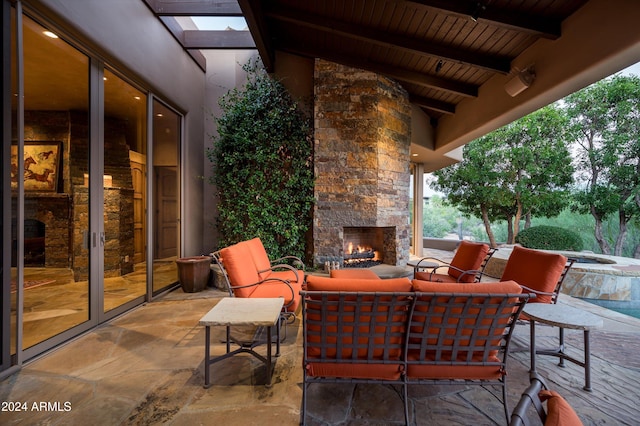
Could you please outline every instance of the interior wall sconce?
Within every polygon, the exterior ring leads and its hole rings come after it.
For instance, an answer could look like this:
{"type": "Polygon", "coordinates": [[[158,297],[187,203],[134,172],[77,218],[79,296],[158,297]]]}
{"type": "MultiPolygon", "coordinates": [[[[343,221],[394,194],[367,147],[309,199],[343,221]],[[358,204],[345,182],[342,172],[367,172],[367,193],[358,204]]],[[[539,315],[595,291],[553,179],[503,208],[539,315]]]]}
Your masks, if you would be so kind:
{"type": "Polygon", "coordinates": [[[528,68],[517,72],[515,76],[510,79],[504,86],[506,92],[512,97],[514,97],[521,93],[529,87],[534,81],[536,76],[533,67],[528,68]]]}

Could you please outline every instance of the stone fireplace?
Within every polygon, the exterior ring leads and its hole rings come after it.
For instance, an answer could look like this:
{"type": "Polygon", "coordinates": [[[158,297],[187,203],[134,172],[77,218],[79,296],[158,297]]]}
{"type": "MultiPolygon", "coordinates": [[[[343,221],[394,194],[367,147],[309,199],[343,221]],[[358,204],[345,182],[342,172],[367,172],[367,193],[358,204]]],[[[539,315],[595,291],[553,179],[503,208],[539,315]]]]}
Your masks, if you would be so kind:
{"type": "Polygon", "coordinates": [[[344,265],[348,267],[354,267],[362,265],[368,266],[379,263],[385,263],[385,259],[392,259],[386,263],[395,264],[396,254],[396,231],[395,227],[343,227],[343,253],[344,265]]]}
{"type": "Polygon", "coordinates": [[[408,261],[410,241],[409,208],[411,112],[407,93],[399,84],[379,75],[321,60],[315,60],[315,90],[314,113],[315,199],[313,235],[314,241],[314,261],[318,266],[327,261],[344,260],[349,250],[349,240],[354,239],[372,246],[383,263],[402,266],[408,261]]]}

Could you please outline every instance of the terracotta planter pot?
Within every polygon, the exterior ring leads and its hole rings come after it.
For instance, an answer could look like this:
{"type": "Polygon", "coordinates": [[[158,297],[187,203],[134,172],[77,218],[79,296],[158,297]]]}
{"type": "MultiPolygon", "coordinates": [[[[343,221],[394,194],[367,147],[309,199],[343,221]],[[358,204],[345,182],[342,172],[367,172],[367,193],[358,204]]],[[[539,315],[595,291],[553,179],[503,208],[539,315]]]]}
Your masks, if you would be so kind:
{"type": "Polygon", "coordinates": [[[176,260],[179,274],[179,280],[182,288],[185,293],[190,293],[202,291],[207,285],[211,271],[210,269],[211,259],[209,256],[195,256],[191,257],[180,258],[176,260]]]}

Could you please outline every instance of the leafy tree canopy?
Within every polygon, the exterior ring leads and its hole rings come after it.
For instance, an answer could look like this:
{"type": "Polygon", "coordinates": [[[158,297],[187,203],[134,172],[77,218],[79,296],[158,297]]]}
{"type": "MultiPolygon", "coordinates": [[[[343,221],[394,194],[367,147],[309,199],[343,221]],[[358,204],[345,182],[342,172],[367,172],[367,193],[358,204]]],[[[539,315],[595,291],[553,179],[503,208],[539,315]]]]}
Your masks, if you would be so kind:
{"type": "Polygon", "coordinates": [[[449,202],[457,206],[464,214],[482,217],[491,245],[497,245],[489,225],[496,220],[505,219],[509,228],[508,242],[513,243],[523,215],[555,216],[568,204],[568,189],[572,181],[571,157],[562,137],[566,121],[556,106],[550,105],[466,145],[463,151],[463,161],[434,173],[436,177],[435,188],[445,193],[449,202]]]}
{"type": "Polygon", "coordinates": [[[565,98],[566,110],[570,123],[567,142],[574,144],[576,155],[577,185],[575,210],[582,213],[590,213],[595,219],[595,236],[603,253],[611,255],[611,248],[603,229],[603,222],[609,215],[618,214],[619,226],[613,254],[620,255],[622,251],[628,223],[639,216],[640,205],[640,79],[636,76],[615,76],[594,84],[565,98]]]}

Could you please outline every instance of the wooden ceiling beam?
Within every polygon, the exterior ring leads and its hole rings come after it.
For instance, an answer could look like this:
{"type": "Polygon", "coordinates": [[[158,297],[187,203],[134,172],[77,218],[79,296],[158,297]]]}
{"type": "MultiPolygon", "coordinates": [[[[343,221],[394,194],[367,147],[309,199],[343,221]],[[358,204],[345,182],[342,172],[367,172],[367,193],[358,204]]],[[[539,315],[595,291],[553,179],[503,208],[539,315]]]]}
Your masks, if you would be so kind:
{"type": "Polygon", "coordinates": [[[561,22],[556,20],[511,12],[492,8],[489,0],[480,1],[476,0],[403,0],[409,3],[413,3],[421,5],[431,9],[442,11],[471,19],[475,18],[479,22],[485,22],[491,25],[527,33],[540,37],[554,40],[560,37],[561,33],[561,22]]]}
{"type": "Polygon", "coordinates": [[[313,58],[321,58],[348,66],[382,74],[399,81],[413,84],[425,88],[448,92],[459,96],[468,97],[477,97],[478,93],[478,87],[474,85],[466,84],[446,79],[434,77],[417,72],[397,67],[360,59],[352,56],[338,54],[333,52],[320,49],[298,48],[291,46],[278,46],[279,49],[285,52],[301,56],[313,58]]]}
{"type": "Polygon", "coordinates": [[[242,16],[242,12],[237,0],[189,0],[189,3],[182,0],[144,0],[157,16],[242,16]]]}
{"type": "Polygon", "coordinates": [[[269,72],[273,72],[275,64],[275,49],[273,48],[272,37],[268,29],[269,28],[264,18],[264,14],[260,0],[237,0],[254,40],[265,69],[269,72]]]}
{"type": "Polygon", "coordinates": [[[411,95],[410,98],[410,102],[415,104],[425,109],[430,110],[436,111],[445,114],[450,115],[455,114],[455,104],[444,102],[429,98],[419,96],[415,96],[411,95]]]}
{"type": "Polygon", "coordinates": [[[211,30],[207,31],[203,30],[188,30],[184,32],[184,39],[183,46],[187,49],[255,49],[256,47],[250,32],[246,31],[211,30]]]}
{"type": "Polygon", "coordinates": [[[387,46],[393,49],[400,49],[427,57],[436,57],[451,62],[456,62],[491,71],[506,74],[510,71],[511,58],[498,57],[487,55],[480,55],[476,52],[471,52],[432,42],[426,41],[356,25],[352,23],[326,19],[321,16],[288,9],[271,10],[265,11],[269,18],[316,30],[338,35],[352,39],[371,43],[382,46],[387,46]]]}

